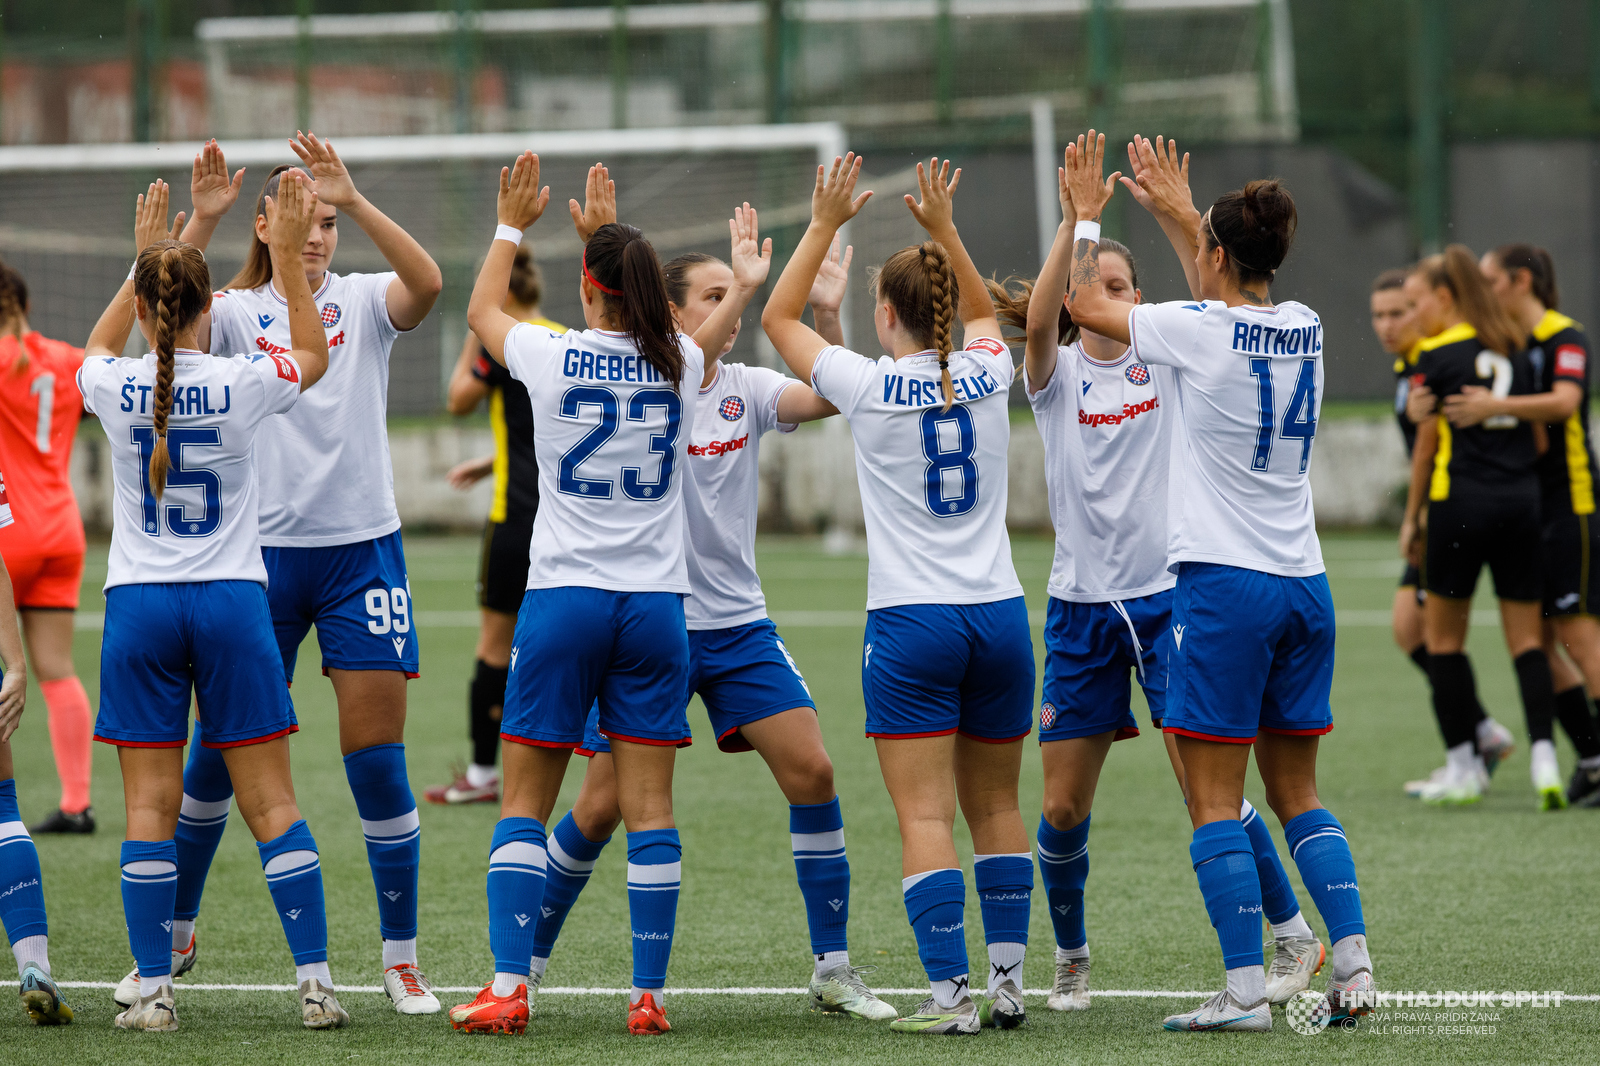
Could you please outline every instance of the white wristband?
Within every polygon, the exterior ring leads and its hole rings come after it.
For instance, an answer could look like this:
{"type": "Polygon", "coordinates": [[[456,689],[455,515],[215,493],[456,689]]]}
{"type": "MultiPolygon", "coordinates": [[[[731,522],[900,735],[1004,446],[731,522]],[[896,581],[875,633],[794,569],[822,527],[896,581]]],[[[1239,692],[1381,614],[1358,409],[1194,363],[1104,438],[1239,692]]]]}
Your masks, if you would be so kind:
{"type": "Polygon", "coordinates": [[[130,267],[130,269],[126,279],[126,281],[133,281],[135,276],[137,267],[137,258],[130,267]]]}
{"type": "Polygon", "coordinates": [[[504,224],[499,224],[496,229],[494,240],[504,240],[520,246],[523,239],[523,230],[504,224]]]}
{"type": "Polygon", "coordinates": [[[1077,221],[1074,230],[1074,242],[1081,240],[1087,240],[1098,243],[1101,235],[1101,225],[1098,221],[1077,221]]]}

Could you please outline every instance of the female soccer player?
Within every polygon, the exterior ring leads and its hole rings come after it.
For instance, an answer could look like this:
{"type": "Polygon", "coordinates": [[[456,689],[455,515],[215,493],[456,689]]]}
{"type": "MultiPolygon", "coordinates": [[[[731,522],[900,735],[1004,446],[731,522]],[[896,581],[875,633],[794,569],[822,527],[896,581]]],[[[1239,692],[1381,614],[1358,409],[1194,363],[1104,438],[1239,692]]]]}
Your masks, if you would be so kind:
{"type": "Polygon", "coordinates": [[[1527,348],[1538,391],[1530,395],[1497,397],[1492,390],[1469,385],[1444,402],[1444,414],[1453,427],[1465,428],[1505,414],[1545,425],[1549,446],[1538,460],[1544,557],[1543,606],[1546,652],[1556,679],[1555,711],[1580,755],[1566,794],[1561,794],[1553,740],[1535,738],[1531,755],[1535,784],[1546,810],[1567,801],[1591,805],[1600,800],[1600,742],[1581,682],[1587,678],[1591,691],[1600,691],[1600,622],[1594,617],[1600,602],[1590,564],[1600,529],[1590,527],[1595,508],[1594,455],[1589,436],[1588,409],[1589,346],[1582,326],[1558,311],[1559,297],[1553,261],[1546,250],[1525,244],[1509,244],[1485,253],[1478,264],[1496,300],[1529,339],[1527,348]],[[1575,677],[1554,646],[1558,639],[1584,676],[1575,677]]]}
{"type": "MultiPolygon", "coordinates": [[[[838,413],[809,387],[769,369],[722,361],[737,340],[738,327],[710,361],[700,384],[688,450],[686,494],[690,596],[684,602],[690,653],[688,699],[697,692],[705,704],[718,745],[724,752],[758,751],[790,803],[791,846],[809,925],[814,967],[809,987],[815,1008],[875,1020],[892,1020],[899,1012],[869,992],[849,958],[847,934],[851,882],[839,801],[810,692],[768,614],[754,562],[760,437],[769,431],[792,432],[798,424],[838,413]]],[[[579,753],[592,757],[574,807],[551,833],[545,897],[535,937],[530,991],[541,981],[559,930],[620,818],[610,748],[592,710],[579,753]]],[[[769,274],[770,243],[760,243],[757,213],[746,205],[735,211],[731,266],[710,255],[689,252],[667,263],[664,273],[670,305],[680,332],[696,331],[720,308],[737,301],[740,313],[769,274]]],[[[837,238],[808,298],[820,330],[836,344],[842,340],[838,313],[847,282],[850,250],[840,259],[837,238]]]]}
{"type": "Polygon", "coordinates": [[[1177,573],[1172,619],[1173,646],[1163,729],[1176,735],[1194,828],[1191,856],[1227,967],[1227,987],[1195,1010],[1165,1019],[1170,1031],[1270,1030],[1272,1023],[1258,938],[1264,897],[1249,835],[1240,820],[1244,779],[1252,744],[1270,805],[1283,824],[1290,850],[1329,929],[1334,973],[1327,994],[1335,1019],[1365,1013],[1372,979],[1353,861],[1341,826],[1319,801],[1314,780],[1318,737],[1331,729],[1330,694],[1334,652],[1334,614],[1315,528],[1308,474],[1322,381],[1320,319],[1300,303],[1273,304],[1267,291],[1294,235],[1296,212],[1290,193],[1275,181],[1255,181],[1218,199],[1203,217],[1193,206],[1185,171],[1158,141],[1135,144],[1145,168],[1135,178],[1162,211],[1177,221],[1193,259],[1200,300],[1132,306],[1109,298],[1100,284],[1098,219],[1120,175],[1102,181],[1103,139],[1090,134],[1068,150],[1068,182],[1078,214],[1069,307],[1079,327],[1128,344],[1139,362],[1172,367],[1183,415],[1175,425],[1168,563],[1177,573]]]}
{"type": "Polygon", "coordinates": [[[72,638],[85,550],[84,532],[69,475],[71,451],[83,406],[74,382],[84,351],[29,329],[29,291],[20,273],[0,263],[0,467],[9,476],[16,524],[0,530],[0,550],[9,571],[29,653],[47,707],[52,748],[61,791],[58,809],[30,829],[34,833],[93,833],[95,826],[90,793],[92,762],[92,718],[87,695],[72,662],[72,638]]]}
{"type": "MultiPolygon", "coordinates": [[[[526,388],[484,352],[476,337],[469,332],[449,383],[446,406],[451,415],[469,415],[486,398],[495,445],[493,456],[463,462],[448,472],[451,485],[461,491],[493,473],[494,493],[483,539],[477,588],[481,617],[474,675],[469,685],[469,731],[473,747],[472,761],[446,786],[428,789],[424,796],[431,802],[449,805],[498,801],[500,793],[497,765],[500,727],[513,632],[521,594],[526,589],[530,542],[539,500],[531,407],[526,388]]],[[[523,245],[515,255],[504,310],[514,318],[564,334],[565,328],[540,314],[543,280],[530,246],[523,245]]]]}
{"type": "MultiPolygon", "coordinates": [[[[0,774],[0,886],[0,924],[4,925],[18,967],[21,1005],[37,1025],[69,1024],[75,1015],[53,980],[48,953],[48,929],[38,853],[19,812],[10,738],[19,723],[25,704],[27,674],[12,592],[12,582],[4,558],[0,557],[0,774]]],[[[0,529],[9,528],[15,521],[3,477],[0,473],[0,529]]]]}
{"type": "Polygon", "coordinates": [[[569,204],[584,249],[580,295],[588,328],[562,334],[516,320],[502,309],[516,248],[548,203],[549,189],[540,190],[538,157],[526,152],[500,174],[498,228],[469,303],[468,322],[488,353],[527,387],[532,405],[541,489],[525,595],[514,634],[502,726],[504,798],[492,841],[487,889],[496,977],[472,1002],[451,1008],[452,1025],[467,1032],[520,1032],[527,1026],[529,965],[545,879],[545,830],[572,751],[581,741],[588,711],[598,698],[599,729],[612,742],[619,805],[628,830],[629,890],[635,963],[627,1029],[642,1035],[668,1031],[661,1001],[671,947],[680,877],[681,845],[672,820],[671,781],[676,748],[688,732],[683,700],[690,659],[681,598],[690,592],[683,545],[687,423],[694,424],[696,383],[704,376],[703,350],[721,351],[737,320],[736,300],[712,315],[693,338],[676,331],[659,262],[640,230],[614,222],[615,188],[601,164],[589,170],[586,207],[569,204]]]}
{"type": "Polygon", "coordinates": [[[108,574],[97,739],[117,746],[127,804],[127,838],[120,853],[124,915],[141,982],[134,1002],[115,1020],[118,1028],[168,1031],[178,1027],[169,959],[177,882],[177,828],[191,692],[206,714],[205,743],[222,754],[243,816],[257,840],[265,876],[294,958],[304,1025],[318,1029],[342,1027],[349,1019],[332,994],[322,884],[315,841],[297,809],[289,768],[288,735],[298,729],[272,638],[258,534],[255,437],[268,416],[287,412],[328,367],[327,346],[309,286],[295,264],[316,216],[316,196],[293,174],[266,201],[269,250],[282,276],[291,344],[286,351],[216,359],[199,350],[199,320],[211,299],[209,271],[199,249],[166,236],[167,189],[162,182],[140,199],[136,267],[94,327],[77,380],[87,409],[98,416],[112,448],[115,518],[108,574]],[[120,358],[133,311],[153,350],[139,359],[120,358]]]}
{"type": "MultiPolygon", "coordinates": [[[[1493,575],[1506,643],[1513,660],[1532,743],[1552,738],[1554,697],[1550,664],[1543,650],[1541,615],[1544,575],[1541,561],[1540,492],[1536,467],[1543,428],[1505,413],[1468,427],[1454,427],[1442,414],[1419,424],[1406,512],[1400,538],[1401,555],[1421,562],[1428,593],[1425,627],[1435,710],[1445,734],[1449,772],[1420,793],[1424,801],[1448,804],[1477,802],[1488,776],[1475,749],[1475,685],[1464,649],[1473,592],[1485,563],[1493,575]],[[1419,513],[1427,500],[1426,535],[1419,533],[1419,513]]],[[[1405,284],[1425,339],[1413,379],[1420,399],[1452,397],[1468,385],[1489,385],[1498,395],[1527,394],[1534,390],[1533,370],[1524,350],[1526,335],[1493,297],[1470,250],[1455,244],[1415,265],[1405,284]]],[[[1564,804],[1559,774],[1552,761],[1546,768],[1553,781],[1534,777],[1545,809],[1564,804]]]]}
{"type": "MultiPolygon", "coordinates": [[[[1025,384],[1045,446],[1047,483],[1056,537],[1045,637],[1047,655],[1040,718],[1045,804],[1037,832],[1040,869],[1056,934],[1055,983],[1046,1005],[1055,1010],[1088,1010],[1090,957],[1084,918],[1091,808],[1100,772],[1112,742],[1139,735],[1130,707],[1130,671],[1137,672],[1155,727],[1160,730],[1166,701],[1173,576],[1167,569],[1169,459],[1175,391],[1171,368],[1134,362],[1127,345],[1078,328],[1066,306],[1075,217],[1063,167],[1057,174],[1064,218],[1037,282],[1014,291],[989,283],[1003,322],[1026,331],[1025,384]]],[[[1262,885],[1264,914],[1273,929],[1275,951],[1267,987],[1268,1001],[1282,1004],[1304,989],[1324,960],[1324,949],[1304,919],[1264,821],[1246,799],[1240,816],[1251,842],[1262,885]]],[[[1100,249],[1101,284],[1109,300],[1141,303],[1134,257],[1124,245],[1102,238],[1100,249]]],[[[1185,250],[1187,239],[1136,183],[1123,182],[1185,250]]],[[[1162,734],[1181,787],[1184,778],[1173,735],[1162,734]]],[[[1135,173],[1142,169],[1132,144],[1128,153],[1135,173]]]]}
{"type": "Polygon", "coordinates": [[[937,1034],[976,1033],[984,1022],[1010,1029],[1025,1021],[1020,984],[1032,886],[1032,861],[1016,795],[1023,741],[1030,729],[1034,668],[1027,614],[1004,523],[1007,492],[1008,392],[1013,370],[987,290],[954,228],[952,197],[961,175],[936,161],[917,167],[921,201],[907,195],[907,206],[933,239],[894,253],[875,277],[877,334],[886,355],[876,362],[832,343],[800,321],[807,293],[839,227],[857,214],[872,193],[853,196],[862,161],[852,154],[817,172],[812,221],[766,304],[762,324],[789,368],[850,420],[869,550],[868,613],[862,669],[867,735],[875,738],[881,771],[896,808],[903,847],[903,896],[932,992],[914,1014],[890,1023],[895,1031],[937,1034]],[[987,995],[970,994],[964,928],[965,888],[951,833],[958,802],[969,826],[976,851],[976,878],[990,961],[987,995]],[[958,308],[967,346],[954,351],[952,333],[958,308]]]}
{"type": "MultiPolygon", "coordinates": [[[[331,354],[329,378],[310,398],[263,426],[256,459],[261,485],[261,535],[273,621],[286,675],[292,682],[298,649],[314,623],[325,672],[336,694],[346,775],[362,822],[377,900],[385,990],[398,1013],[436,1013],[441,1007],[417,963],[417,907],[420,826],[405,764],[406,681],[418,673],[419,657],[386,432],[389,357],[396,337],[422,323],[442,288],[441,272],[419,243],[361,195],[332,145],[306,132],[289,141],[318,192],[318,219],[297,261],[313,291],[331,354]],[[341,210],[362,228],[394,271],[376,274],[335,275],[331,270],[341,210]]],[[[212,353],[277,353],[288,346],[284,281],[267,251],[264,205],[290,167],[275,168],[263,186],[254,215],[254,240],[244,266],[201,318],[199,343],[212,353]]],[[[210,748],[195,744],[185,776],[185,811],[180,827],[180,892],[172,946],[193,966],[193,929],[207,871],[225,826],[230,786],[223,766],[210,748]]],[[[242,172],[229,179],[222,154],[213,141],[206,146],[192,190],[196,212],[185,237],[202,249],[240,191],[242,172]]]]}

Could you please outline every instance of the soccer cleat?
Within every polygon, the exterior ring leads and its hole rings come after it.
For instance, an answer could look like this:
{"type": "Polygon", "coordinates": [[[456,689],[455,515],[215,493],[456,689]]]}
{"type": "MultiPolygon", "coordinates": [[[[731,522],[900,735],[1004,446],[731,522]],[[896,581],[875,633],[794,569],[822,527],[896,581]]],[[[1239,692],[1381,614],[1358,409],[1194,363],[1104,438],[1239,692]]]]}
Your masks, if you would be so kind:
{"type": "Polygon", "coordinates": [[[542,983],[543,973],[531,970],[528,978],[526,1000],[530,1019],[534,1012],[536,1005],[535,1001],[538,990],[542,983]]]}
{"type": "Polygon", "coordinates": [[[1406,795],[1419,798],[1430,786],[1443,781],[1449,776],[1450,768],[1447,764],[1437,768],[1426,778],[1409,780],[1404,783],[1403,788],[1406,795]]]}
{"type": "Polygon", "coordinates": [[[441,1004],[433,993],[427,979],[415,965],[401,964],[386,969],[383,975],[384,990],[398,1013],[409,1015],[433,1014],[441,1011],[441,1004]]]}
{"type": "Polygon", "coordinates": [[[349,1023],[349,1016],[336,999],[331,988],[325,985],[317,978],[312,977],[300,982],[299,991],[304,1026],[309,1029],[318,1030],[341,1028],[349,1023]]]}
{"type": "Polygon", "coordinates": [[[897,1009],[879,998],[867,988],[860,975],[874,971],[874,967],[857,968],[842,964],[810,979],[809,988],[814,1010],[874,1021],[888,1021],[898,1017],[897,1009]]]}
{"type": "Polygon", "coordinates": [[[137,997],[132,1005],[115,1017],[115,1026],[120,1029],[155,1031],[177,1031],[178,1025],[175,1010],[175,994],[172,984],[166,983],[149,996],[137,997]]]}
{"type": "Polygon", "coordinates": [[[991,992],[980,999],[978,1005],[980,1026],[1004,1029],[1012,1029],[1020,1027],[1026,1019],[1022,993],[1014,981],[1008,978],[991,992]]]}
{"type": "Polygon", "coordinates": [[[1567,787],[1566,797],[1570,805],[1588,807],[1600,802],[1600,767],[1586,769],[1581,764],[1575,767],[1567,787]]]}
{"type": "Polygon", "coordinates": [[[1514,736],[1509,729],[1492,719],[1486,719],[1480,727],[1477,742],[1478,754],[1482,758],[1487,774],[1492,775],[1499,764],[1503,763],[1516,749],[1514,736]]]}
{"type": "Polygon", "coordinates": [[[1233,1001],[1225,989],[1192,1011],[1167,1017],[1163,1023],[1163,1029],[1170,1031],[1194,1032],[1217,1031],[1240,1031],[1263,1032],[1272,1030],[1272,1017],[1270,1003],[1264,998],[1252,1006],[1242,1006],[1233,1001]]]}
{"type": "Polygon", "coordinates": [[[974,1035],[980,1033],[982,1025],[978,1008],[970,996],[965,996],[952,1008],[941,1008],[933,997],[929,996],[919,1005],[915,1014],[898,1018],[889,1024],[892,1031],[930,1035],[974,1035]]]}
{"type": "Polygon", "coordinates": [[[1284,1005],[1297,994],[1308,988],[1310,977],[1320,972],[1327,954],[1322,943],[1315,938],[1283,937],[1273,941],[1274,955],[1267,969],[1266,994],[1269,1005],[1284,1005]]]}
{"type": "Polygon", "coordinates": [[[451,1008],[448,1016],[455,1030],[473,1033],[491,1033],[520,1034],[524,1032],[529,1019],[527,986],[518,986],[509,996],[495,997],[492,984],[484,987],[474,1000],[451,1008]]]}
{"type": "Polygon", "coordinates": [[[458,765],[451,770],[455,777],[451,784],[427,789],[424,795],[428,802],[443,805],[456,805],[498,802],[500,795],[500,780],[498,776],[482,786],[474,786],[469,781],[464,767],[458,765]]]}
{"type": "Polygon", "coordinates": [[[1459,773],[1452,771],[1439,780],[1431,782],[1419,796],[1424,802],[1436,805],[1463,805],[1477,803],[1482,797],[1485,788],[1482,779],[1474,772],[1459,773]]]}
{"type": "Polygon", "coordinates": [[[95,833],[96,825],[92,806],[77,813],[69,813],[59,809],[29,829],[30,834],[73,834],[86,835],[95,833]]]}
{"type": "Polygon", "coordinates": [[[1330,1026],[1372,1012],[1376,989],[1370,971],[1364,969],[1358,971],[1343,982],[1329,981],[1326,998],[1330,1011],[1330,1026]]]}
{"type": "MultiPolygon", "coordinates": [[[[170,973],[173,980],[183,976],[192,970],[197,960],[197,938],[192,934],[187,948],[181,952],[174,949],[171,953],[171,968],[170,973]]],[[[125,1008],[130,1007],[139,999],[140,976],[137,967],[120,981],[113,994],[113,998],[117,1005],[125,1008]]]]}
{"type": "Polygon", "coordinates": [[[23,1008],[36,1025],[48,1026],[69,1024],[75,1016],[71,1007],[65,1003],[55,983],[36,963],[31,961],[24,964],[20,977],[20,998],[23,1008]]]}
{"type": "Polygon", "coordinates": [[[638,1002],[630,1003],[627,1027],[628,1033],[638,1035],[659,1035],[670,1031],[671,1027],[665,1016],[664,1007],[657,1005],[652,993],[647,992],[642,994],[638,1002]]]}
{"type": "Polygon", "coordinates": [[[1553,758],[1547,761],[1538,759],[1532,760],[1531,775],[1533,786],[1539,797],[1538,805],[1541,811],[1553,811],[1565,809],[1569,804],[1560,779],[1559,768],[1553,758]]]}
{"type": "Polygon", "coordinates": [[[1057,1011],[1068,1011],[1087,1010],[1090,1006],[1089,978],[1090,958],[1063,958],[1058,951],[1055,962],[1055,982],[1046,1004],[1049,1009],[1057,1011]]]}

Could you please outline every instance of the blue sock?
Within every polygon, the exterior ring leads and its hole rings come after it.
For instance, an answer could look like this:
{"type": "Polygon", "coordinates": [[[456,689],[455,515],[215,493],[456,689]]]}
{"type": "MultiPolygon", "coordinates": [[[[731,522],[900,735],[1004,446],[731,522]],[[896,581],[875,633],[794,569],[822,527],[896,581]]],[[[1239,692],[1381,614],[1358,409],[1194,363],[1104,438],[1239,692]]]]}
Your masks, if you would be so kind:
{"type": "Polygon", "coordinates": [[[197,918],[208,872],[225,831],[233,792],[230,778],[221,751],[202,746],[201,725],[197,720],[183,777],[183,798],[176,834],[178,878],[174,915],[177,920],[192,921],[197,918]]]}
{"type": "Polygon", "coordinates": [[[964,929],[965,888],[961,869],[939,869],[903,878],[904,900],[909,921],[917,943],[919,955],[930,982],[951,981],[969,972],[964,929]]]}
{"type": "Polygon", "coordinates": [[[790,805],[790,833],[797,878],[807,914],[812,952],[817,955],[848,950],[847,928],[850,892],[850,870],[845,848],[840,800],[836,796],[826,804],[790,805]]]}
{"type": "Polygon", "coordinates": [[[536,924],[546,885],[546,835],[543,825],[535,818],[509,817],[498,820],[493,833],[487,882],[490,946],[495,959],[495,972],[526,976],[532,954],[536,924]]]}
{"type": "Polygon", "coordinates": [[[533,940],[532,957],[548,960],[567,916],[590,877],[598,857],[611,838],[596,843],[582,835],[570,810],[549,834],[545,889],[533,940]]]}
{"type": "Polygon", "coordinates": [[[670,955],[681,881],[681,843],[676,828],[628,832],[628,893],[633,942],[633,986],[640,989],[663,989],[670,955]]]}
{"type": "Polygon", "coordinates": [[[406,772],[404,744],[380,744],[353,752],[344,758],[345,772],[360,816],[377,897],[381,936],[387,941],[409,941],[417,938],[417,893],[420,856],[420,822],[406,772]]]}
{"type": "Polygon", "coordinates": [[[14,945],[27,937],[48,935],[48,931],[42,886],[42,874],[36,848],[20,816],[14,779],[0,780],[0,914],[10,942],[14,945]]]}
{"type": "Polygon", "coordinates": [[[1366,933],[1353,859],[1342,826],[1327,809],[1318,808],[1299,815],[1284,826],[1286,840],[1303,880],[1327,927],[1330,941],[1335,943],[1347,936],[1366,933]]]}
{"type": "Polygon", "coordinates": [[[988,987],[990,991],[1008,979],[1015,981],[1020,988],[1029,927],[1033,882],[1033,858],[1030,853],[975,855],[975,886],[979,900],[989,960],[988,987]]]}
{"type": "Polygon", "coordinates": [[[1190,853],[1211,922],[1218,935],[1227,969],[1262,964],[1261,935],[1261,890],[1248,835],[1238,820],[1225,820],[1206,824],[1194,830],[1190,853]]]}
{"type": "Polygon", "coordinates": [[[1251,844],[1257,868],[1265,917],[1270,923],[1277,924],[1287,921],[1299,912],[1299,906],[1265,821],[1254,807],[1245,801],[1242,822],[1251,844]]]}
{"type": "Polygon", "coordinates": [[[257,845],[268,887],[296,966],[327,961],[327,926],[319,857],[315,840],[303,819],[294,823],[279,837],[257,845]]]}
{"type": "Polygon", "coordinates": [[[172,840],[153,842],[128,840],[123,842],[120,853],[121,889],[129,942],[140,976],[146,978],[159,977],[171,973],[171,929],[176,888],[176,847],[172,840]]]}
{"type": "Polygon", "coordinates": [[[1037,845],[1040,873],[1046,892],[1057,948],[1072,950],[1086,946],[1084,906],[1084,889],[1089,871],[1088,840],[1091,815],[1069,830],[1056,830],[1041,816],[1037,832],[1037,845]]]}

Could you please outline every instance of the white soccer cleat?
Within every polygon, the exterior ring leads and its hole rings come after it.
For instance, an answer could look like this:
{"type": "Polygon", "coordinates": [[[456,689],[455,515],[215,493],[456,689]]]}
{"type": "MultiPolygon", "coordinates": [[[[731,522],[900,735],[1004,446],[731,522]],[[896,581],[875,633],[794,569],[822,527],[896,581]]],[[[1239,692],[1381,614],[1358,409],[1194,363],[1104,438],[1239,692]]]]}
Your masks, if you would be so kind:
{"type": "Polygon", "coordinates": [[[1419,796],[1424,802],[1440,806],[1473,804],[1479,802],[1484,793],[1483,780],[1475,770],[1459,772],[1453,770],[1440,780],[1429,784],[1419,796]]]}
{"type": "Polygon", "coordinates": [[[115,1018],[115,1026],[120,1029],[152,1031],[177,1031],[178,1025],[175,1010],[175,994],[172,984],[163,985],[150,995],[141,997],[137,996],[132,1004],[115,1018]]]}
{"type": "Polygon", "coordinates": [[[443,1007],[432,992],[430,983],[417,967],[411,964],[401,964],[386,969],[383,975],[384,990],[399,1014],[418,1015],[438,1013],[443,1007]]]}
{"type": "Polygon", "coordinates": [[[332,989],[325,985],[317,978],[311,977],[300,983],[299,991],[304,1027],[316,1030],[340,1028],[348,1024],[349,1017],[334,995],[332,989]]]}
{"type": "Polygon", "coordinates": [[[1065,958],[1058,951],[1055,958],[1055,982],[1046,1004],[1049,1009],[1057,1011],[1070,1011],[1087,1010],[1090,1006],[1089,978],[1090,958],[1065,958]]]}
{"type": "MultiPolygon", "coordinates": [[[[197,940],[195,935],[191,934],[189,943],[185,951],[171,950],[171,977],[175,980],[183,976],[192,970],[197,960],[197,940]]],[[[139,999],[140,977],[137,967],[121,980],[114,991],[113,998],[117,1005],[124,1008],[130,1007],[139,999]]]]}
{"type": "Polygon", "coordinates": [[[1427,778],[1415,779],[1406,781],[1403,787],[1406,795],[1420,798],[1425,791],[1432,785],[1441,782],[1449,776],[1450,768],[1447,764],[1436,768],[1427,778]]]}
{"type": "Polygon", "coordinates": [[[1265,998],[1250,1007],[1238,1005],[1224,989],[1193,1011],[1166,1017],[1162,1027],[1169,1031],[1196,1032],[1221,1031],[1239,1031],[1266,1032],[1272,1029],[1271,1006],[1265,998]]]}
{"type": "Polygon", "coordinates": [[[1300,992],[1308,989],[1310,977],[1321,971],[1326,955],[1325,948],[1317,938],[1282,937],[1273,941],[1274,956],[1267,969],[1266,996],[1270,1005],[1284,1005],[1300,992]]]}
{"type": "Polygon", "coordinates": [[[526,988],[526,1001],[530,1018],[534,1014],[536,1005],[536,996],[539,988],[542,984],[543,973],[530,968],[526,988]]]}
{"type": "Polygon", "coordinates": [[[860,975],[873,971],[871,967],[855,968],[845,963],[811,978],[808,988],[814,1009],[822,1012],[842,1014],[856,1018],[875,1021],[892,1021],[898,1017],[898,1009],[877,997],[864,983],[860,975]]]}
{"type": "Polygon", "coordinates": [[[1541,741],[1534,744],[1531,751],[1530,770],[1533,787],[1539,798],[1539,810],[1544,811],[1564,810],[1568,805],[1565,790],[1556,758],[1553,744],[1547,741],[1541,741]]]}
{"type": "Polygon", "coordinates": [[[1003,1029],[1014,1029],[1024,1024],[1026,1020],[1022,991],[1013,980],[1008,978],[989,993],[977,999],[981,1026],[1003,1029]]]}
{"type": "Polygon", "coordinates": [[[1477,742],[1478,752],[1485,766],[1485,772],[1489,775],[1515,751],[1515,737],[1509,729],[1491,718],[1486,718],[1477,728],[1477,742]]]}
{"type": "Polygon", "coordinates": [[[1325,998],[1330,1011],[1330,1024],[1336,1024],[1371,1013],[1375,1002],[1375,985],[1370,971],[1362,968],[1343,982],[1330,980],[1325,998]]]}
{"type": "Polygon", "coordinates": [[[919,1006],[915,1014],[898,1018],[890,1023],[890,1031],[930,1035],[977,1035],[982,1031],[978,1007],[970,996],[965,996],[952,1008],[941,1008],[933,997],[929,995],[919,1006]]]}

